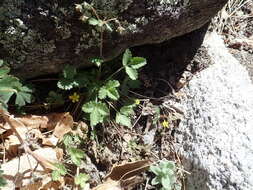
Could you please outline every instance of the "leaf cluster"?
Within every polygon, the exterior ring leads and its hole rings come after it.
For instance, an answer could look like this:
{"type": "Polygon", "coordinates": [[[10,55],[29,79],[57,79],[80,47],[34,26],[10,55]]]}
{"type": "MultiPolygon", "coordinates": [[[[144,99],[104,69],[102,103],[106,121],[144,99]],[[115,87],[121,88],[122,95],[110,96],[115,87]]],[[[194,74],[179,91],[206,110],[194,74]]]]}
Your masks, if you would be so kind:
{"type": "Polygon", "coordinates": [[[77,166],[80,166],[81,164],[82,159],[86,158],[85,157],[85,153],[80,149],[76,148],[81,142],[81,138],[77,135],[66,134],[63,138],[63,141],[62,141],[65,146],[67,152],[70,157],[72,162],[77,166]]]}
{"type": "Polygon", "coordinates": [[[146,59],[141,57],[132,57],[132,54],[130,50],[128,49],[124,52],[122,63],[124,67],[126,72],[130,78],[130,79],[135,80],[137,80],[138,76],[138,71],[136,71],[147,64],[147,63],[146,59]]]}
{"type": "Polygon", "coordinates": [[[177,184],[176,169],[175,163],[171,161],[166,160],[162,160],[158,165],[154,165],[150,166],[150,171],[154,173],[156,176],[156,177],[152,179],[151,183],[152,185],[156,185],[160,184],[162,186],[161,190],[168,190],[181,189],[179,185],[177,184]]]}
{"type": "Polygon", "coordinates": [[[81,88],[86,86],[88,82],[88,80],[83,73],[77,72],[77,70],[74,66],[68,65],[66,65],[63,70],[62,77],[58,82],[57,84],[58,88],[62,89],[63,90],[70,90],[76,87],[81,88]]]}
{"type": "Polygon", "coordinates": [[[67,174],[67,170],[65,166],[61,163],[55,163],[54,165],[56,169],[53,171],[51,177],[52,175],[52,180],[55,181],[59,180],[61,176],[65,176],[67,174]]]}
{"type": "Polygon", "coordinates": [[[15,96],[15,104],[19,106],[23,106],[27,103],[31,103],[32,99],[32,89],[27,86],[23,85],[20,80],[12,75],[9,74],[10,70],[10,68],[4,64],[3,60],[0,60],[0,108],[2,108],[7,109],[8,105],[7,104],[10,100],[12,96],[15,96]]]}
{"type": "Polygon", "coordinates": [[[135,114],[134,113],[134,107],[136,107],[136,104],[130,104],[132,105],[127,105],[122,107],[120,110],[121,111],[117,113],[116,116],[116,123],[120,124],[124,126],[131,127],[131,115],[135,114]]]}

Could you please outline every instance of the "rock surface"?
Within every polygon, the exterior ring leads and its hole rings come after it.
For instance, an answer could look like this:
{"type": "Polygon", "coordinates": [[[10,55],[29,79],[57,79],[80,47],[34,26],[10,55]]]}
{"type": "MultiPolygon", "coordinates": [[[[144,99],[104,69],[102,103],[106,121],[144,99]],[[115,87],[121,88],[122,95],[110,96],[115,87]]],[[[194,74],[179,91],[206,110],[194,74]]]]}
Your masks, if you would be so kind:
{"type": "Polygon", "coordinates": [[[29,78],[40,75],[54,73],[58,72],[62,69],[64,64],[73,64],[80,67],[90,65],[90,59],[100,57],[106,60],[110,60],[121,53],[127,48],[140,45],[159,43],[195,30],[199,28],[209,21],[222,7],[229,0],[214,0],[210,1],[206,0],[150,0],[146,1],[134,0],[86,0],[72,0],[53,1],[37,0],[32,2],[25,0],[13,1],[15,0],[2,0],[0,3],[0,58],[3,58],[10,63],[16,74],[25,78],[29,78]],[[103,51],[101,56],[100,48],[101,42],[100,29],[90,25],[83,21],[88,16],[96,18],[94,12],[80,6],[84,2],[88,2],[92,4],[98,15],[101,19],[112,19],[116,18],[119,22],[110,22],[112,31],[105,31],[103,35],[103,51]],[[121,33],[117,30],[122,27],[126,30],[121,33]]]}
{"type": "Polygon", "coordinates": [[[253,87],[246,69],[230,54],[229,54],[222,41],[216,34],[211,34],[205,39],[204,44],[208,49],[208,53],[211,58],[212,65],[195,76],[182,90],[186,95],[182,103],[186,118],[182,121],[176,134],[177,141],[180,145],[179,151],[182,156],[185,169],[191,173],[188,177],[186,190],[253,190],[253,106],[253,87]]]}

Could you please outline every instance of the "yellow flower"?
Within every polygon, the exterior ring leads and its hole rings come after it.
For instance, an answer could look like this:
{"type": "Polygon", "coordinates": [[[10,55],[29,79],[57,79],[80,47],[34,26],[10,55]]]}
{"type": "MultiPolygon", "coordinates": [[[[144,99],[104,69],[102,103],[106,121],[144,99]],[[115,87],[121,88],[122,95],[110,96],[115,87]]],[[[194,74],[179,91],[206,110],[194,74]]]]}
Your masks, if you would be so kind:
{"type": "Polygon", "coordinates": [[[73,94],[69,96],[69,99],[74,103],[78,102],[80,98],[80,95],[75,92],[73,94]]]}
{"type": "Polygon", "coordinates": [[[169,122],[166,120],[165,119],[162,123],[162,126],[166,128],[170,127],[169,126],[169,122]]]}
{"type": "Polygon", "coordinates": [[[139,99],[135,99],[135,104],[138,105],[140,104],[140,100],[139,99]]]}

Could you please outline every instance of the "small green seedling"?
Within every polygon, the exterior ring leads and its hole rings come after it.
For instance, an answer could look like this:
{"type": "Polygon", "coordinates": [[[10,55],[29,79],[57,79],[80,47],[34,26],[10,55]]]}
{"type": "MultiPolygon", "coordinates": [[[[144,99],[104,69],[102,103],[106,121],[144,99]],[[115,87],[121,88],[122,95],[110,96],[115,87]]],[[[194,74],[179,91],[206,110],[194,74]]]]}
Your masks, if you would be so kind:
{"type": "Polygon", "coordinates": [[[158,163],[160,164],[150,166],[150,171],[154,173],[156,176],[156,177],[152,179],[151,184],[154,185],[162,185],[161,190],[176,190],[180,188],[180,187],[177,182],[176,171],[176,167],[174,162],[166,160],[163,160],[158,163]]]}
{"type": "Polygon", "coordinates": [[[90,178],[89,175],[81,173],[79,175],[75,176],[75,179],[74,180],[76,185],[81,185],[79,186],[83,189],[86,187],[87,183],[90,178]]]}
{"type": "Polygon", "coordinates": [[[67,174],[67,170],[63,164],[61,163],[56,163],[53,165],[57,168],[52,172],[52,180],[55,181],[59,180],[61,176],[65,176],[67,174]]]}

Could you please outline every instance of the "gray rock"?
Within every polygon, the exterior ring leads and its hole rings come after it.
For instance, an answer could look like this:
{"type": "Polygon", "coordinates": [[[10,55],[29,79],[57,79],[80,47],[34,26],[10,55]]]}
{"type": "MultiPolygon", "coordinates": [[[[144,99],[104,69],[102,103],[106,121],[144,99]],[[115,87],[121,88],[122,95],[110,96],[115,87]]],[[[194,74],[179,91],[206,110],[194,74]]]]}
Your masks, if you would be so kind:
{"type": "Polygon", "coordinates": [[[32,2],[23,0],[16,1],[10,0],[0,0],[0,58],[8,61],[13,69],[14,74],[25,78],[29,78],[45,74],[50,74],[58,72],[62,70],[64,64],[72,64],[78,67],[91,66],[90,59],[99,57],[105,60],[110,60],[120,54],[127,48],[147,44],[159,43],[190,32],[200,28],[210,20],[224,5],[229,0],[190,0],[150,0],[146,1],[136,0],[93,0],[53,1],[37,0],[32,2]],[[103,39],[101,42],[101,28],[87,24],[86,19],[89,17],[96,18],[95,13],[83,2],[88,2],[92,4],[100,19],[118,19],[109,23],[112,30],[105,30],[103,33],[103,39]]]}
{"type": "Polygon", "coordinates": [[[192,174],[188,176],[187,183],[187,190],[253,190],[253,87],[246,69],[228,52],[219,36],[215,34],[211,34],[204,40],[204,46],[207,47],[213,65],[196,75],[183,90],[186,95],[182,102],[185,114],[185,119],[183,119],[176,134],[177,141],[181,146],[179,149],[182,156],[185,169],[192,174]]]}

